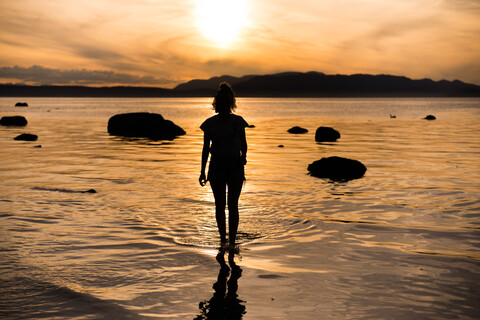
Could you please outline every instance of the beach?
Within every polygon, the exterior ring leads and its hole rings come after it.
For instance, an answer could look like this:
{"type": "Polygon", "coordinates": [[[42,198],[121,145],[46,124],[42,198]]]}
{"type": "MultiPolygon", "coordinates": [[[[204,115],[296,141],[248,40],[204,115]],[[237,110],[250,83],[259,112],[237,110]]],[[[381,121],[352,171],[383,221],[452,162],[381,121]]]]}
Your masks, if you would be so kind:
{"type": "Polygon", "coordinates": [[[246,181],[240,198],[239,253],[233,257],[240,270],[223,271],[217,260],[219,241],[211,189],[198,184],[203,137],[199,125],[213,113],[209,98],[28,98],[28,108],[13,107],[20,98],[0,98],[0,116],[23,115],[28,119],[27,127],[0,127],[0,297],[0,319],[209,319],[202,307],[222,295],[236,319],[476,319],[480,314],[480,234],[480,98],[380,98],[318,99],[238,98],[238,111],[252,127],[245,129],[249,148],[246,169],[246,181]],[[106,130],[109,117],[125,112],[156,112],[179,125],[188,133],[171,141],[111,136],[106,130]],[[307,165],[329,155],[359,160],[368,168],[364,177],[349,181],[333,181],[308,175],[307,165]],[[315,130],[320,126],[334,127],[342,135],[336,142],[315,143],[315,130]],[[38,134],[38,141],[31,142],[12,140],[20,133],[38,134]],[[307,129],[307,134],[291,134],[286,131],[296,125],[307,129]],[[428,113],[437,116],[435,121],[423,120],[428,113]]]}

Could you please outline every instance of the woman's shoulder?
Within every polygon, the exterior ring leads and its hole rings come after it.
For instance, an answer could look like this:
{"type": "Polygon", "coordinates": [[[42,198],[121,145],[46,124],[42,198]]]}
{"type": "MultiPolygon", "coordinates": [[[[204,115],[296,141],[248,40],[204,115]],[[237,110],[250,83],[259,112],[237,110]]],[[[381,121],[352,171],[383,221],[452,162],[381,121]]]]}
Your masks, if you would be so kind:
{"type": "Polygon", "coordinates": [[[204,132],[210,125],[211,127],[212,122],[216,121],[214,120],[215,116],[213,116],[211,117],[206,119],[200,126],[200,127],[204,132]]]}
{"type": "Polygon", "coordinates": [[[241,125],[242,126],[247,127],[248,125],[248,124],[243,117],[239,115],[233,114],[235,121],[241,125]]]}

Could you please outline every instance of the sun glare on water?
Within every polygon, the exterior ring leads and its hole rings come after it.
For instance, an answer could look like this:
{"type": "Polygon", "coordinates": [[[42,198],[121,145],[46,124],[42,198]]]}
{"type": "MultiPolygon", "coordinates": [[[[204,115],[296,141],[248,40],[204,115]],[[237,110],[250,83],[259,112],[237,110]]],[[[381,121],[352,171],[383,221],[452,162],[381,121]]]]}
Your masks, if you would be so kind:
{"type": "Polygon", "coordinates": [[[224,48],[228,47],[233,43],[238,40],[241,30],[247,23],[247,6],[246,1],[238,0],[199,0],[195,12],[197,24],[200,31],[205,37],[213,42],[218,46],[224,48]]]}

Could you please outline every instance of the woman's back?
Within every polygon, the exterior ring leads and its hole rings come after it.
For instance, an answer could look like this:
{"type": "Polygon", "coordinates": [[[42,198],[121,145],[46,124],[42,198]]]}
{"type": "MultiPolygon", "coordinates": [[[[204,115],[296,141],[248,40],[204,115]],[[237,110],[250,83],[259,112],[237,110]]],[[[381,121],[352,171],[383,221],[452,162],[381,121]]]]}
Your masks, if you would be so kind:
{"type": "Polygon", "coordinates": [[[241,140],[243,129],[249,125],[241,116],[233,114],[218,114],[206,120],[200,127],[205,133],[209,135],[212,142],[210,151],[212,155],[217,155],[222,154],[236,156],[240,156],[241,152],[241,140]]]}

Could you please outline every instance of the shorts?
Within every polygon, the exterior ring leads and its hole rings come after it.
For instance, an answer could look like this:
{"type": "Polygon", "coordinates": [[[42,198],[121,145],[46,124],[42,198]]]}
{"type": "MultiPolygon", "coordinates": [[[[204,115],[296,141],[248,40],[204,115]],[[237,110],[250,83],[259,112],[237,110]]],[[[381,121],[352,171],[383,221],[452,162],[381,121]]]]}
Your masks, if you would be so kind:
{"type": "Polygon", "coordinates": [[[245,180],[245,174],[243,161],[240,156],[228,155],[212,155],[210,161],[208,174],[207,181],[219,181],[228,183],[228,182],[240,179],[241,180],[245,180]]]}

